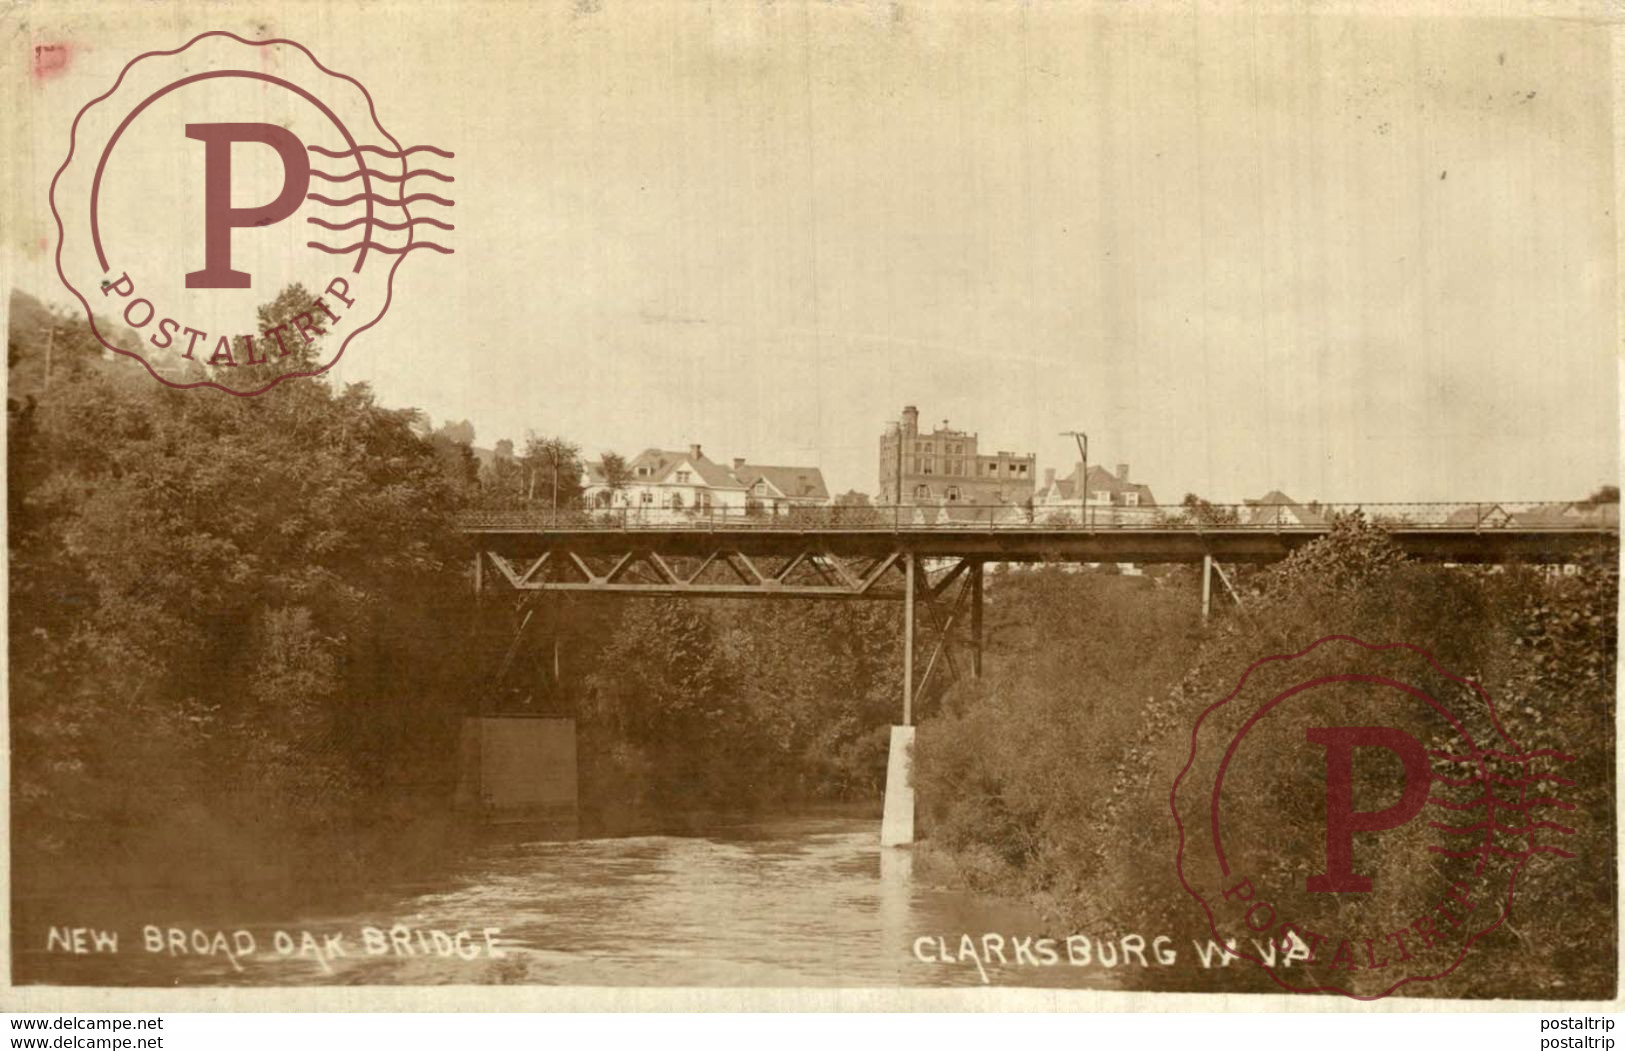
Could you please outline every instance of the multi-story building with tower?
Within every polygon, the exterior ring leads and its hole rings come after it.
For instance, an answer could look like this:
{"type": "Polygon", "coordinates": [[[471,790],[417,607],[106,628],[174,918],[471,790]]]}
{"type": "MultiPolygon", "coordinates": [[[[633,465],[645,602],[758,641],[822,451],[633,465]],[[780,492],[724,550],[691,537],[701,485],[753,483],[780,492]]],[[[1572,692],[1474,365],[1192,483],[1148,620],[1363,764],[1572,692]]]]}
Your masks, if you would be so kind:
{"type": "Polygon", "coordinates": [[[1034,492],[1035,456],[1002,451],[987,455],[978,450],[979,435],[950,428],[947,420],[930,432],[921,432],[917,407],[906,406],[899,421],[887,429],[879,440],[879,504],[940,506],[954,504],[987,505],[1022,505],[1031,500],[1034,492]]]}

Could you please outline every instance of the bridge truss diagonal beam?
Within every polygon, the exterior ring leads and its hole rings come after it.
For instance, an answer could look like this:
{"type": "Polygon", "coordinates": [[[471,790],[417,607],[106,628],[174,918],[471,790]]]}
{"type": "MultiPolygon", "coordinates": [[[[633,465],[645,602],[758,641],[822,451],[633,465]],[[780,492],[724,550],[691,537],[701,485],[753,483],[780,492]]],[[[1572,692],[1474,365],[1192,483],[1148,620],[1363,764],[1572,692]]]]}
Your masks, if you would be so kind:
{"type": "MultiPolygon", "coordinates": [[[[903,551],[838,553],[825,544],[808,543],[778,554],[749,553],[722,542],[704,550],[664,551],[646,543],[606,551],[600,546],[585,553],[563,539],[520,555],[483,546],[476,560],[475,587],[481,591],[493,588],[521,593],[562,592],[703,597],[763,597],[903,599],[907,556],[903,551]],[[479,572],[484,565],[495,567],[495,575],[479,572]],[[594,558],[608,568],[594,567],[594,558]]],[[[958,560],[939,576],[921,573],[920,595],[927,602],[942,595],[967,572],[967,560],[958,560]]]]}

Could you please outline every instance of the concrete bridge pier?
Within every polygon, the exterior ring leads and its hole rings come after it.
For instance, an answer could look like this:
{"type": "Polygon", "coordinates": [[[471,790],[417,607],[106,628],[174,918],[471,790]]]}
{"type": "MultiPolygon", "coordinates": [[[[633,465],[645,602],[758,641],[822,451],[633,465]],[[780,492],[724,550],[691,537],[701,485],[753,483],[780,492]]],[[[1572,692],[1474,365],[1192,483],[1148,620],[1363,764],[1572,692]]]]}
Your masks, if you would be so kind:
{"type": "Polygon", "coordinates": [[[889,753],[880,844],[884,847],[908,846],[914,842],[914,790],[911,780],[912,751],[915,739],[915,728],[911,725],[891,726],[889,753]]]}
{"type": "Polygon", "coordinates": [[[911,764],[915,733],[912,717],[912,705],[914,689],[914,636],[916,591],[919,568],[917,555],[910,552],[903,555],[905,580],[903,624],[903,724],[891,726],[881,837],[882,847],[904,846],[913,844],[915,799],[911,776],[911,764]]]}

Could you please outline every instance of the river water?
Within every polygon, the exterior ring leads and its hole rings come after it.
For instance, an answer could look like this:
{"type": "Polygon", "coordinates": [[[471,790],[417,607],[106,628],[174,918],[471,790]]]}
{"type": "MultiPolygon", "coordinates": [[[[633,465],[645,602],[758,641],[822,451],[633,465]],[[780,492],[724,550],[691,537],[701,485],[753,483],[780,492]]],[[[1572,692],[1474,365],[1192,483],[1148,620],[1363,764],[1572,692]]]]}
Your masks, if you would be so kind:
{"type": "Polygon", "coordinates": [[[359,911],[298,914],[236,927],[136,917],[96,936],[63,928],[23,934],[16,972],[22,981],[132,985],[479,984],[634,986],[878,987],[981,985],[1106,988],[1120,986],[1128,961],[1111,968],[1069,960],[1064,937],[1023,907],[937,886],[915,876],[911,851],[880,848],[876,819],[803,817],[734,827],[708,834],[493,843],[474,851],[436,886],[385,894],[359,911]],[[1044,935],[1055,936],[1052,961],[1035,947],[1044,935]],[[1028,952],[1016,953],[1019,939],[1028,939],[1028,952]]]}

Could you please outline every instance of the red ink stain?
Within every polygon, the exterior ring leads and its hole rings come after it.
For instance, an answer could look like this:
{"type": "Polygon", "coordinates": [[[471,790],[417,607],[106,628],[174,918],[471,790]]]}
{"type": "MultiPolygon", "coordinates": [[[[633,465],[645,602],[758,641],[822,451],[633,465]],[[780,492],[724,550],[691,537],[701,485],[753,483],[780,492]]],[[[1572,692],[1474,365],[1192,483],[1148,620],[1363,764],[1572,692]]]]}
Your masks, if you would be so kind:
{"type": "Polygon", "coordinates": [[[42,82],[60,75],[66,71],[72,58],[71,46],[65,43],[36,44],[34,50],[33,73],[36,80],[42,82]]]}

